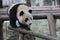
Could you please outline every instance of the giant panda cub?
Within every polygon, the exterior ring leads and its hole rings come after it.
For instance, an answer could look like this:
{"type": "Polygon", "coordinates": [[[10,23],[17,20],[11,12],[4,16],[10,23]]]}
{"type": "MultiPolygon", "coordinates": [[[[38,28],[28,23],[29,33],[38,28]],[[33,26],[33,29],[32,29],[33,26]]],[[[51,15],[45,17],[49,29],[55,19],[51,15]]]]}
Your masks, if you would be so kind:
{"type": "Polygon", "coordinates": [[[33,16],[31,15],[32,11],[33,10],[29,7],[25,5],[17,4],[13,4],[9,9],[8,11],[10,20],[10,26],[13,28],[17,28],[16,21],[18,21],[21,29],[22,28],[23,28],[27,30],[30,30],[30,25],[31,25],[33,20],[33,16]]]}

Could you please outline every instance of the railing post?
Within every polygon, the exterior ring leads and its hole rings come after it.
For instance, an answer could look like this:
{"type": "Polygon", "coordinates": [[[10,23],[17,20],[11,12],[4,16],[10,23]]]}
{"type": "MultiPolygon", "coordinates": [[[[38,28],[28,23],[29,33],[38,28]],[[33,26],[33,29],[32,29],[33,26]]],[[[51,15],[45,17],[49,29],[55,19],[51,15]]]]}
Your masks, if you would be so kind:
{"type": "Polygon", "coordinates": [[[0,19],[0,40],[3,40],[3,20],[0,19]]]}
{"type": "Polygon", "coordinates": [[[50,35],[56,37],[56,20],[52,14],[51,13],[47,13],[49,14],[47,15],[49,27],[50,35]]]}
{"type": "Polygon", "coordinates": [[[31,6],[31,0],[26,0],[27,2],[27,6],[31,6]]]}
{"type": "Polygon", "coordinates": [[[0,0],[0,8],[2,8],[2,0],[0,0]]]}

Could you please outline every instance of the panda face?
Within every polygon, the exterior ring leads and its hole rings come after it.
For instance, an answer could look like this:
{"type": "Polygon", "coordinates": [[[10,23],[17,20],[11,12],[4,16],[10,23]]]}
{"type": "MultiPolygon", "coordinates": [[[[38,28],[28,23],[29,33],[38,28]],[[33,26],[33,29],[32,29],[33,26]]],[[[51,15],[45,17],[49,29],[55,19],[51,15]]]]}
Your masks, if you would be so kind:
{"type": "Polygon", "coordinates": [[[24,5],[23,5],[19,7],[17,13],[17,17],[20,23],[27,25],[31,25],[33,20],[32,14],[31,16],[32,10],[31,9],[24,5]]]}

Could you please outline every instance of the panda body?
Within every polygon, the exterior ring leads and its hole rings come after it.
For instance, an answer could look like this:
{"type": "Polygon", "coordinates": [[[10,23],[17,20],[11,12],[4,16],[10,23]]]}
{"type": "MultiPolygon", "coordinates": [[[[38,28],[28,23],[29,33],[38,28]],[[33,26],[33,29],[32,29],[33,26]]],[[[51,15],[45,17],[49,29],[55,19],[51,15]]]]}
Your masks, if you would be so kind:
{"type": "Polygon", "coordinates": [[[31,8],[25,5],[17,4],[15,4],[11,6],[8,11],[10,20],[10,26],[14,27],[12,28],[17,28],[16,23],[16,19],[19,23],[20,27],[25,29],[29,30],[31,29],[27,26],[30,26],[32,23],[33,18],[31,14],[32,12],[31,8]]]}

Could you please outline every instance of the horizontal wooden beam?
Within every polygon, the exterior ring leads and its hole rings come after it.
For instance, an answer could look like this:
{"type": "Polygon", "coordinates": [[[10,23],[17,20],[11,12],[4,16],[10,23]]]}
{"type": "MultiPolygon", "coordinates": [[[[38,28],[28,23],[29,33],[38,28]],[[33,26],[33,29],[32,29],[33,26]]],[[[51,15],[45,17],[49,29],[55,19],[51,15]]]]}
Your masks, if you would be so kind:
{"type": "Polygon", "coordinates": [[[51,40],[60,40],[60,39],[59,39],[55,37],[50,36],[43,34],[39,33],[38,35],[38,33],[34,33],[30,31],[24,30],[26,29],[18,28],[14,28],[16,29],[9,27],[7,27],[11,30],[12,30],[22,33],[31,35],[37,37],[44,39],[51,40]]]}
{"type": "MultiPolygon", "coordinates": [[[[41,14],[32,14],[34,19],[47,19],[47,13],[43,13],[41,14]]],[[[7,20],[9,20],[9,18],[8,14],[2,14],[1,16],[0,14],[0,19],[7,20]]],[[[51,14],[55,17],[53,18],[60,19],[60,13],[53,13],[51,14]]]]}
{"type": "MultiPolygon", "coordinates": [[[[60,9],[56,10],[33,10],[32,14],[34,19],[47,19],[48,12],[49,13],[53,15],[55,17],[53,18],[60,19],[60,9]]],[[[7,7],[5,11],[5,9],[0,10],[0,19],[8,20],[9,18],[7,11],[8,10],[7,7]]]]}

